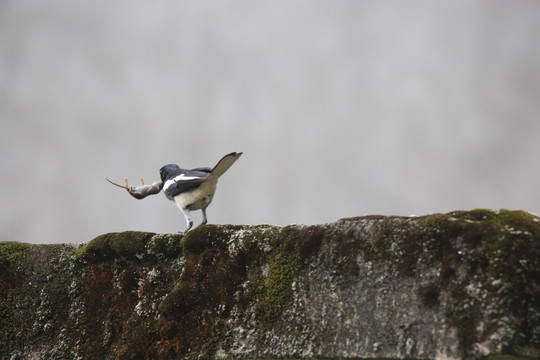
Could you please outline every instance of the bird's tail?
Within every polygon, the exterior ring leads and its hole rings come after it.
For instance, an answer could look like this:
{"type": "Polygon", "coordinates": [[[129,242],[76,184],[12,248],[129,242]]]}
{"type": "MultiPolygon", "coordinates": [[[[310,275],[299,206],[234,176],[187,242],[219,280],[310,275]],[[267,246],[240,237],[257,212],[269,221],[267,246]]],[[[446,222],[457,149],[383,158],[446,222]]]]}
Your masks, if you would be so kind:
{"type": "Polygon", "coordinates": [[[223,157],[212,170],[212,174],[216,176],[218,178],[230,168],[234,163],[243,153],[241,152],[234,152],[229,154],[228,154],[223,157]]]}

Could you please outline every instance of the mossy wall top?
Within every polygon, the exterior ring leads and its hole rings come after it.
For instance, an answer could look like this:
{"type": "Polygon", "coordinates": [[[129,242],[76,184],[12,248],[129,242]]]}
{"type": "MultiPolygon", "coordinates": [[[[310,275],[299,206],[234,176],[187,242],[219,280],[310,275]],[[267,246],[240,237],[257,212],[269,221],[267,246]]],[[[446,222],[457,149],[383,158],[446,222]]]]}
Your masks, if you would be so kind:
{"type": "Polygon", "coordinates": [[[479,209],[418,217],[396,217],[374,216],[345,219],[330,224],[310,226],[202,226],[185,235],[130,232],[105,234],[80,247],[69,245],[33,245],[0,241],[0,358],[94,359],[277,358],[398,358],[465,359],[505,354],[511,356],[540,356],[540,222],[538,217],[522,211],[495,211],[479,209]]]}

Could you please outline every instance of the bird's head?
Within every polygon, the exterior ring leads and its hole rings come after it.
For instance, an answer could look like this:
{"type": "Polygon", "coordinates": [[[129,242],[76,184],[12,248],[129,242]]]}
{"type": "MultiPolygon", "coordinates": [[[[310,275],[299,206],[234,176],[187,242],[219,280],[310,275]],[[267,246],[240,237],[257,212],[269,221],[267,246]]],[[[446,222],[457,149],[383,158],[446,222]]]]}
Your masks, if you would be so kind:
{"type": "Polygon", "coordinates": [[[164,182],[169,178],[174,176],[180,169],[179,165],[173,164],[169,164],[164,166],[160,169],[160,176],[162,181],[164,182]]]}

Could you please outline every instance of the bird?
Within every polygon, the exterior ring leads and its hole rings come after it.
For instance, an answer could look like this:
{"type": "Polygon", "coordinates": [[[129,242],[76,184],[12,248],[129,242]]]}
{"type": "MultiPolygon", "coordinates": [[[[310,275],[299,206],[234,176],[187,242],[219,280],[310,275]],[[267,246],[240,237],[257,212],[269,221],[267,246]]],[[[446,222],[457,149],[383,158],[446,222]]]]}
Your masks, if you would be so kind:
{"type": "Polygon", "coordinates": [[[218,180],[240,157],[244,153],[240,152],[233,152],[226,155],[212,168],[206,167],[202,167],[191,169],[183,169],[176,164],[169,164],[165,165],[159,170],[160,176],[160,180],[146,186],[142,177],[140,186],[129,186],[127,178],[125,178],[125,186],[116,183],[106,178],[107,181],[114,185],[127,190],[130,195],[137,199],[143,199],[148,196],[158,194],[162,189],[167,199],[174,202],[183,214],[187,223],[186,228],[183,233],[185,234],[193,228],[193,221],[190,213],[193,211],[201,210],[202,214],[202,221],[200,225],[204,225],[208,222],[206,209],[212,201],[216,190],[218,180]]]}

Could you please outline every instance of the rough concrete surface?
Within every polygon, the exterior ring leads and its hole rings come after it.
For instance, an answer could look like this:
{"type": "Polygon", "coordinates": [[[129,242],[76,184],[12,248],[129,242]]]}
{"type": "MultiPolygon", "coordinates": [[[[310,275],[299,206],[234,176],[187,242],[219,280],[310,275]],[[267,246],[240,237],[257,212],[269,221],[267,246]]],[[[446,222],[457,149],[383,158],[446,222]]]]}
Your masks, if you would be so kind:
{"type": "Polygon", "coordinates": [[[0,242],[0,359],[130,359],[291,358],[356,359],[372,358],[463,359],[485,358],[498,359],[540,357],[540,218],[522,211],[478,209],[417,217],[370,216],[346,219],[323,225],[259,226],[205,225],[185,235],[126,232],[104,234],[83,245],[33,245],[8,241],[0,242]]]}

